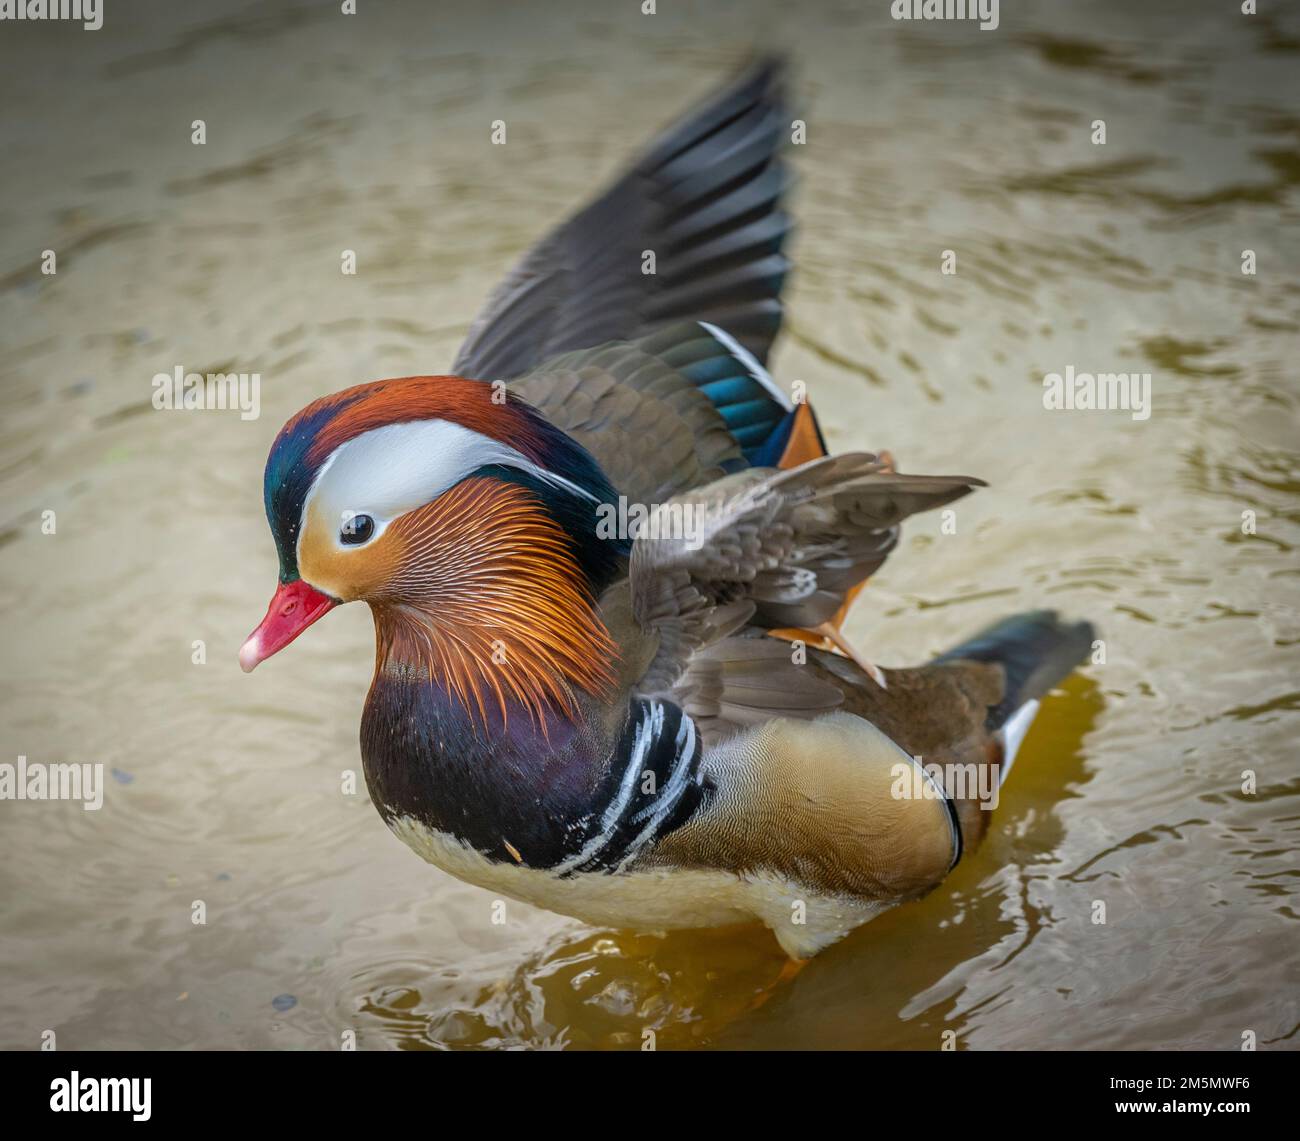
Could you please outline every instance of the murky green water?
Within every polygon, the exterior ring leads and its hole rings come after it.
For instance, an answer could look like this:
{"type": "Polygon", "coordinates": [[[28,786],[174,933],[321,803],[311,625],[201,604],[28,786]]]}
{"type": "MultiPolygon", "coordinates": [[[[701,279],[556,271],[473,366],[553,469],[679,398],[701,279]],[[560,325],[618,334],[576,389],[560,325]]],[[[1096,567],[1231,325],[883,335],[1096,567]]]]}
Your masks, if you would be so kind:
{"type": "Polygon", "coordinates": [[[1234,3],[1004,3],[999,30],[894,23],[881,3],[659,5],[572,3],[369,5],[349,20],[332,6],[109,4],[103,29],[0,28],[4,187],[0,195],[0,567],[3,760],[98,762],[113,771],[101,812],[66,803],[0,802],[0,1046],[31,1048],[52,1028],[61,1047],[335,1047],[350,1028],[365,1048],[470,1044],[639,1046],[648,1027],[665,1046],[937,1048],[946,1029],[965,1047],[1238,1047],[1249,1030],[1262,1048],[1295,1046],[1300,1009],[1297,965],[1300,459],[1300,229],[1300,13],[1240,17],[1234,3]],[[1098,622],[1108,657],[1047,703],[1018,763],[989,840],[940,890],[869,925],[778,988],[781,952],[761,929],[657,937],[603,932],[514,903],[494,926],[490,896],[422,864],[387,832],[361,792],[345,795],[372,655],[368,615],[348,607],[249,678],[234,657],[274,586],[275,562],[259,499],[264,454],[281,421],[313,396],[368,378],[443,370],[486,290],[525,245],[597,187],[647,136],[738,63],[752,37],[791,48],[808,145],[796,151],[797,272],[774,372],[806,383],[835,447],[892,447],[905,469],[976,473],[993,485],[962,504],[957,536],[922,518],[858,605],[849,633],[887,664],[917,661],[1001,613],[1047,604],[1098,622]],[[176,368],[261,373],[261,416],[153,410],[150,378],[176,368]],[[1153,414],[1044,412],[1041,377],[1065,369],[1152,373],[1153,414]],[[488,145],[495,118],[509,122],[508,146],[488,145]],[[338,272],[343,249],[357,251],[358,276],[338,272]],[[39,273],[43,249],[57,251],[57,276],[39,273]],[[207,146],[189,142],[195,118],[207,120],[207,146]],[[957,252],[957,275],[939,273],[942,250],[957,252]]]}

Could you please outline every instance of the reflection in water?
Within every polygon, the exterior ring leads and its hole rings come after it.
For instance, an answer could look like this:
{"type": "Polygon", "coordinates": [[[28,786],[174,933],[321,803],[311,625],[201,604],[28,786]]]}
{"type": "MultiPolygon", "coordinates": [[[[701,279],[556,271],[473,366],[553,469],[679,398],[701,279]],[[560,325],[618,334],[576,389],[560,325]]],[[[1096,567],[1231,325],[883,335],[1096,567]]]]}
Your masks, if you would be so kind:
{"type": "Polygon", "coordinates": [[[322,6],[115,6],[95,36],[31,25],[0,41],[10,98],[0,252],[0,596],[5,604],[3,754],[116,769],[100,813],[65,804],[1,804],[0,1046],[29,1048],[52,1026],[62,1047],[333,1047],[350,1028],[364,1048],[528,1047],[641,1049],[650,1030],[658,1047],[936,1047],[947,1030],[961,1047],[1239,1048],[1244,1029],[1276,1049],[1297,1044],[1296,903],[1300,488],[1295,362],[1300,319],[1295,12],[1238,17],[1230,4],[1035,1],[1004,7],[999,31],[891,22],[887,5],[824,4],[824,20],[775,0],[659,12],[585,3],[381,6],[343,33],[322,6]],[[347,791],[374,645],[367,615],[347,607],[249,680],[234,661],[275,574],[261,507],[260,470],[278,424],[314,396],[366,379],[444,369],[484,294],[518,253],[615,170],[642,138],[736,65],[751,39],[790,46],[809,143],[794,149],[796,234],[789,318],[773,371],[808,385],[833,448],[891,448],[904,469],[970,472],[992,485],[964,503],[955,537],[918,518],[857,606],[848,635],[886,665],[920,660],[1001,613],[1048,604],[1097,622],[1106,658],[1045,702],[982,849],[930,897],[886,913],[794,974],[761,928],[657,936],[599,931],[513,903],[496,925],[492,897],[423,865],[387,833],[363,794],[347,791]],[[149,379],[175,368],[262,373],[262,416],[154,414],[149,379]],[[1041,378],[1066,371],[1152,373],[1153,415],[1044,412],[1041,378]],[[206,109],[208,144],[193,146],[177,92],[206,109]],[[489,146],[489,123],[509,119],[509,146],[489,146]],[[57,250],[58,275],[42,275],[36,253],[57,250]],[[338,273],[340,250],[356,251],[358,275],[338,273]],[[943,250],[956,251],[957,275],[938,272],[943,250]]]}
{"type": "MultiPolygon", "coordinates": [[[[363,977],[368,993],[359,1005],[388,1044],[403,1048],[475,1046],[483,1047],[680,1048],[707,1043],[730,1024],[765,1003],[782,980],[787,960],[767,933],[753,926],[728,930],[647,935],[581,929],[557,935],[521,960],[471,963],[447,969],[407,986],[388,981],[411,970],[380,969],[363,977]]],[[[362,1021],[360,1033],[368,1041],[370,1023],[362,1021]]]]}

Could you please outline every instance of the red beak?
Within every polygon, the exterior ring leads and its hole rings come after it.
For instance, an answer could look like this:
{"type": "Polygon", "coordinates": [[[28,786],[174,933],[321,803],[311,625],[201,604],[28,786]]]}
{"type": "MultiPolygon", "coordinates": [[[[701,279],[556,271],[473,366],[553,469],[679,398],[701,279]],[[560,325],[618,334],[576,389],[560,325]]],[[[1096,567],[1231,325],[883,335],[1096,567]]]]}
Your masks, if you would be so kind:
{"type": "Polygon", "coordinates": [[[244,643],[239,655],[240,665],[245,672],[250,672],[259,664],[285,647],[308,627],[340,602],[315,589],[300,579],[291,583],[279,585],[263,620],[244,643]]]}

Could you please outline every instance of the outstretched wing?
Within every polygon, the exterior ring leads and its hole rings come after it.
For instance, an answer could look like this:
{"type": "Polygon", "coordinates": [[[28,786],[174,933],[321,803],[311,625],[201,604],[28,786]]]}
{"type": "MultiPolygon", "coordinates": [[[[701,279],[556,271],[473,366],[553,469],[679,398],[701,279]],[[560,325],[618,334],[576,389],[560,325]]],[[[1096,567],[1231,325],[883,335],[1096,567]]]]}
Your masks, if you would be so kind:
{"type": "Polygon", "coordinates": [[[666,322],[687,318],[717,323],[763,362],[781,322],[780,292],[789,264],[780,251],[791,224],[779,205],[787,178],[776,151],[786,128],[777,60],[760,62],[662,137],[607,191],[536,244],[494,291],[474,322],[452,368],[455,374],[480,379],[513,379],[559,353],[641,336],[666,322]],[[655,274],[642,273],[644,250],[656,254],[655,274]]]}
{"type": "Polygon", "coordinates": [[[659,648],[638,688],[645,693],[670,692],[697,652],[754,619],[767,624],[811,626],[826,620],[840,607],[846,590],[878,568],[897,541],[897,526],[910,514],[945,505],[983,483],[965,476],[914,476],[890,472],[887,462],[867,453],[847,453],[812,461],[790,470],[748,469],[668,500],[650,512],[634,542],[630,568],[633,616],[642,628],[659,634],[659,648]]]}

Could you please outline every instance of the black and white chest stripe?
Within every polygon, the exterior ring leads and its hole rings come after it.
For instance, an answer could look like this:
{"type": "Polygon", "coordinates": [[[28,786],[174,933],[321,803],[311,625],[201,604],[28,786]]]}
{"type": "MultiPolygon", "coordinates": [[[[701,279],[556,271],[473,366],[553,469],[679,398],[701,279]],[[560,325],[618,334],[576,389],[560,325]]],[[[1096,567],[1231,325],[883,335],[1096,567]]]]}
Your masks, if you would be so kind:
{"type": "Polygon", "coordinates": [[[580,848],[551,869],[561,876],[594,872],[621,872],[660,837],[691,817],[710,790],[702,783],[699,770],[702,746],[692,719],[673,703],[639,697],[632,702],[631,715],[613,751],[610,778],[603,790],[606,803],[587,820],[580,848]]]}

